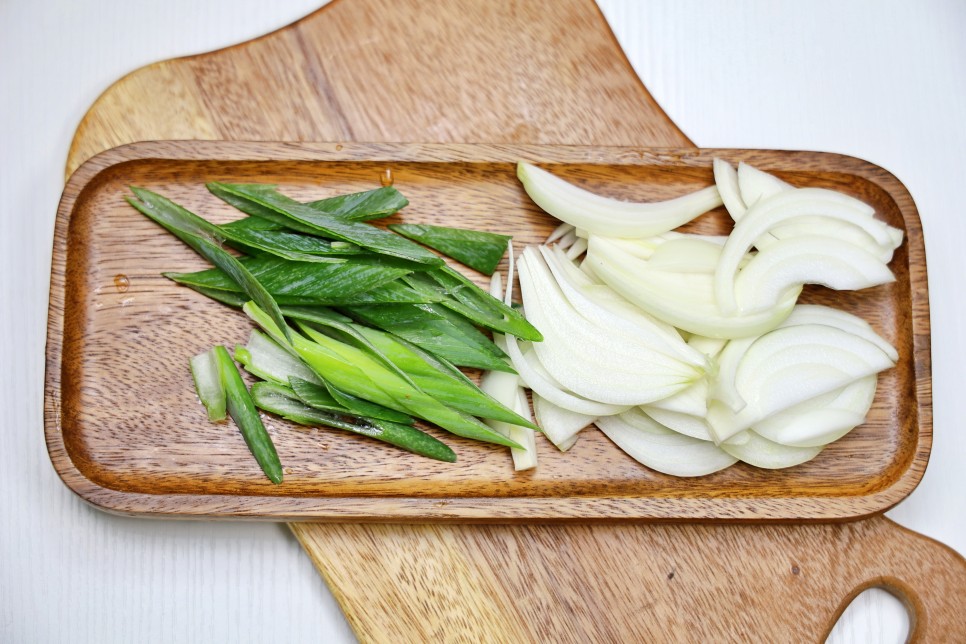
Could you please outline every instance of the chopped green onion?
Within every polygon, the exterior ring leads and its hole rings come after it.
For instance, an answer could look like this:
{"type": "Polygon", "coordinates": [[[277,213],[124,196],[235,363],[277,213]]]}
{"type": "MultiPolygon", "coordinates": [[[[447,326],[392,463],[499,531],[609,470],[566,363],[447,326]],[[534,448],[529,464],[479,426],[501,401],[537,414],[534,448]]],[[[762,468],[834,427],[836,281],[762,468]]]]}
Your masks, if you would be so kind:
{"type": "Polygon", "coordinates": [[[214,353],[210,350],[190,358],[190,368],[198,397],[207,410],[209,420],[213,422],[223,422],[226,418],[226,395],[224,386],[221,380],[214,353]]]}
{"type": "MultiPolygon", "coordinates": [[[[387,407],[422,418],[460,436],[512,447],[519,445],[494,431],[475,418],[456,411],[411,385],[361,350],[328,337],[323,334],[307,329],[314,341],[310,341],[298,334],[291,333],[293,347],[304,361],[325,380],[330,382],[343,391],[387,407]]],[[[257,324],[278,341],[284,341],[283,331],[275,326],[271,318],[257,307],[252,301],[242,308],[257,324]]]]}
{"type": "Polygon", "coordinates": [[[487,275],[492,275],[507,249],[508,242],[512,237],[482,231],[418,224],[392,224],[387,227],[393,231],[412,239],[459,261],[467,266],[487,275]]]}
{"type": "Polygon", "coordinates": [[[293,377],[289,381],[290,386],[300,400],[311,407],[326,410],[333,406],[341,407],[344,413],[350,413],[364,418],[381,420],[410,425],[414,423],[414,419],[406,414],[371,402],[343,392],[326,381],[321,387],[312,382],[293,377]]]}
{"type": "MultiPolygon", "coordinates": [[[[424,304],[383,304],[367,306],[339,307],[358,321],[383,329],[455,365],[490,370],[513,372],[506,356],[495,344],[466,319],[441,305],[428,303],[424,304]]],[[[431,291],[430,295],[439,296],[439,292],[431,291]]]]}
{"type": "MultiPolygon", "coordinates": [[[[385,285],[411,272],[408,268],[391,265],[376,257],[353,257],[342,264],[293,262],[270,256],[263,256],[234,261],[239,264],[280,303],[287,304],[304,301],[340,301],[349,296],[385,285]]],[[[239,286],[227,271],[218,268],[192,273],[164,273],[166,277],[183,284],[238,292],[239,286]]]]}
{"type": "Polygon", "coordinates": [[[260,408],[302,425],[309,426],[323,425],[345,430],[391,444],[416,454],[446,462],[456,462],[456,455],[452,449],[437,439],[412,426],[380,420],[355,418],[351,416],[329,413],[313,408],[283,393],[284,389],[268,383],[256,383],[252,388],[252,394],[255,404],[260,408]]]}
{"type": "Polygon", "coordinates": [[[267,477],[275,484],[280,484],[283,479],[282,467],[273,442],[262,422],[251,396],[227,350],[222,346],[216,346],[213,350],[221,378],[226,391],[228,412],[238,427],[251,452],[267,477]]]}
{"type": "MultiPolygon", "coordinates": [[[[220,247],[220,240],[217,227],[169,200],[150,191],[135,187],[130,188],[137,198],[128,197],[127,201],[138,210],[176,236],[224,272],[229,278],[235,284],[264,310],[278,326],[284,326],[284,320],[273,297],[239,260],[220,247]]],[[[283,328],[283,333],[287,334],[288,330],[283,328]]]]}
{"type": "Polygon", "coordinates": [[[288,349],[278,343],[257,329],[252,329],[247,346],[236,348],[236,359],[251,373],[261,378],[285,385],[289,383],[290,378],[295,377],[321,385],[321,381],[315,373],[288,349]]]}
{"type": "MultiPolygon", "coordinates": [[[[219,197],[232,196],[260,207],[262,216],[267,211],[275,214],[273,220],[294,229],[352,243],[381,254],[401,258],[428,265],[437,266],[443,263],[440,258],[405,238],[364,223],[351,221],[300,203],[281,194],[274,187],[255,184],[235,184],[211,183],[208,188],[219,197]]],[[[247,212],[253,214],[233,201],[234,205],[247,212]]]]}

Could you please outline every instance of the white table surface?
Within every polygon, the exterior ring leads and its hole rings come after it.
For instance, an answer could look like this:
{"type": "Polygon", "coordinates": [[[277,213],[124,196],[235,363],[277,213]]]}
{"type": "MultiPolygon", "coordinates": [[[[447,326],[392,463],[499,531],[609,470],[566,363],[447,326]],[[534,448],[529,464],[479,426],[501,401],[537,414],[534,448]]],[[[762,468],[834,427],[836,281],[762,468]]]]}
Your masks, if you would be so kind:
{"type": "MultiPolygon", "coordinates": [[[[117,0],[0,0],[0,437],[0,642],[352,641],[352,635],[320,577],[285,526],[268,524],[152,521],[112,517],[86,506],[63,486],[50,465],[43,442],[42,399],[47,296],[53,220],[63,181],[64,161],[74,128],[97,95],[119,76],[148,62],[225,46],[282,26],[313,10],[319,0],[146,0],[134,3],[117,0]]],[[[601,0],[600,4],[634,66],[660,104],[693,141],[702,146],[826,150],[862,157],[893,171],[910,190],[920,210],[926,236],[932,313],[935,440],[930,465],[918,490],[888,515],[902,524],[966,552],[966,452],[964,380],[959,366],[966,362],[964,287],[966,224],[962,195],[966,172],[966,2],[920,2],[732,2],[601,0]]],[[[901,642],[907,623],[896,601],[882,591],[862,595],[831,634],[834,642],[901,642]]]]}

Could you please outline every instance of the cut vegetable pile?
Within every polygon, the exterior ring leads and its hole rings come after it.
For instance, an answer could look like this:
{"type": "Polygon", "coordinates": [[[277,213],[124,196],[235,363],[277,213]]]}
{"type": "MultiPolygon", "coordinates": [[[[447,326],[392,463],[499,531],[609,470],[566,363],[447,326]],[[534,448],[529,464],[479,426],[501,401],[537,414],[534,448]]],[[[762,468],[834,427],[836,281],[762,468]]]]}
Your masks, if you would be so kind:
{"type": "Polygon", "coordinates": [[[873,208],[849,196],[820,188],[798,188],[742,162],[737,169],[719,159],[714,162],[715,185],[666,202],[634,204],[598,196],[528,163],[519,163],[518,176],[534,203],[564,222],[542,246],[525,248],[517,262],[524,311],[545,337],[537,344],[507,336],[504,347],[519,375],[517,384],[532,389],[536,418],[545,436],[563,452],[573,446],[580,431],[594,423],[621,449],[650,468],[676,476],[704,476],[741,461],[769,470],[793,466],[814,458],[822,448],[864,422],[875,396],[876,374],[895,365],[898,352],[862,319],[829,307],[797,304],[804,284],[820,284],[839,291],[872,288],[895,280],[888,265],[903,233],[874,218],[873,208]],[[727,237],[679,233],[673,229],[723,204],[736,224],[727,237]]]}
{"type": "MultiPolygon", "coordinates": [[[[286,197],[271,186],[212,183],[209,191],[250,216],[219,227],[159,195],[137,187],[127,201],[210,261],[215,268],[194,273],[165,273],[169,278],[225,304],[242,308],[260,329],[253,330],[247,345],[236,347],[234,359],[259,380],[248,390],[226,348],[218,346],[189,360],[197,394],[214,423],[231,416],[266,476],[277,485],[284,478],[279,456],[256,408],[304,425],[332,427],[372,438],[432,459],[454,462],[454,450],[415,425],[419,419],[459,436],[521,450],[532,445],[533,425],[527,406],[517,399],[505,405],[478,388],[458,367],[478,367],[516,378],[505,353],[479,330],[484,329],[536,342],[543,337],[521,314],[446,265],[441,258],[403,236],[364,222],[393,214],[409,202],[390,187],[303,204],[286,197]],[[225,249],[227,245],[244,254],[239,257],[225,249]],[[516,440],[523,428],[530,437],[516,440]]],[[[508,247],[508,236],[426,226],[401,230],[413,238],[438,247],[482,269],[495,266],[508,247]]]]}
{"type": "Polygon", "coordinates": [[[826,445],[864,423],[875,397],[877,374],[898,362],[898,352],[862,319],[834,308],[797,303],[806,283],[841,290],[871,289],[895,281],[888,265],[904,234],[875,218],[873,209],[852,197],[821,188],[798,188],[743,163],[736,169],[721,159],[714,161],[714,185],[665,202],[628,203],[593,194],[531,164],[519,163],[518,176],[533,201],[563,222],[541,246],[527,247],[515,258],[509,236],[440,226],[395,224],[385,229],[366,222],[395,214],[409,202],[392,186],[301,204],[268,185],[211,183],[211,193],[249,216],[218,226],[147,190],[132,188],[131,204],[207,259],[214,268],[193,273],[166,273],[167,278],[243,312],[258,326],[232,356],[220,345],[189,360],[196,390],[212,423],[232,418],[266,476],[275,484],[283,481],[282,465],[258,409],[306,426],[326,426],[365,436],[441,462],[457,460],[453,450],[418,425],[419,420],[461,437],[508,447],[517,471],[537,467],[538,432],[564,453],[594,424],[617,446],[645,466],[672,476],[703,476],[741,462],[768,469],[791,467],[815,458],[826,445]],[[728,236],[697,235],[674,230],[723,204],[735,223],[728,236]],[[492,278],[489,294],[426,248],[439,251],[492,278]],[[479,388],[459,368],[484,369],[479,388]],[[509,247],[508,280],[494,272],[509,247]],[[259,380],[247,389],[234,361],[259,380]],[[513,305],[514,285],[518,280],[523,308],[513,305]]]}

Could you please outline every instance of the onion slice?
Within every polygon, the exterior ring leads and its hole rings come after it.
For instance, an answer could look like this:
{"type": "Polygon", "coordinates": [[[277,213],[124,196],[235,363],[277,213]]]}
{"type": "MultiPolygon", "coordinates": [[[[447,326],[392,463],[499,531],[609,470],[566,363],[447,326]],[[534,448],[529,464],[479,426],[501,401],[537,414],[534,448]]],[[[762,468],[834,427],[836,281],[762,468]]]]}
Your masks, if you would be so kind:
{"type": "Polygon", "coordinates": [[[714,300],[725,315],[734,315],[738,313],[735,291],[735,277],[741,262],[760,236],[781,224],[802,216],[813,215],[849,223],[866,232],[876,244],[891,244],[892,239],[885,224],[868,216],[869,207],[851,198],[832,191],[815,188],[806,188],[782,192],[760,202],[750,209],[736,225],[722,251],[714,279],[714,300]]]}
{"type": "Polygon", "coordinates": [[[774,414],[812,398],[843,387],[855,381],[893,366],[893,361],[874,344],[858,336],[834,327],[815,324],[806,324],[777,329],[755,340],[742,357],[735,375],[735,388],[746,404],[738,413],[717,401],[709,404],[708,421],[716,441],[720,443],[774,414]]]}
{"type": "Polygon", "coordinates": [[[610,416],[597,419],[597,424],[603,433],[621,449],[633,458],[648,467],[662,473],[682,477],[702,476],[724,469],[738,460],[710,442],[688,437],[672,431],[643,415],[640,424],[631,425],[620,416],[610,416]]]}
{"type": "Polygon", "coordinates": [[[715,303],[714,288],[716,275],[701,273],[681,273],[649,270],[646,261],[635,258],[607,239],[599,236],[590,236],[587,261],[592,267],[593,273],[616,292],[657,318],[688,332],[712,338],[739,338],[759,335],[778,326],[792,310],[801,289],[796,289],[785,294],[777,306],[771,310],[743,315],[725,315],[715,303]]]}
{"type": "Polygon", "coordinates": [[[859,290],[895,281],[892,271],[880,260],[862,248],[840,239],[823,235],[802,235],[778,240],[762,250],[740,270],[734,284],[734,293],[741,312],[755,312],[774,308],[787,291],[805,284],[820,284],[835,290],[859,290]]]}
{"type": "Polygon", "coordinates": [[[521,161],[518,165],[517,175],[527,193],[536,204],[553,216],[588,232],[618,237],[648,237],[672,230],[721,205],[722,201],[716,187],[710,186],[699,191],[666,201],[642,203],[625,202],[595,194],[570,183],[545,170],[521,161]]]}
{"type": "Polygon", "coordinates": [[[795,189],[791,185],[766,172],[760,170],[744,162],[739,162],[736,177],[743,203],[749,208],[753,206],[762,200],[784,191],[795,189]]]}
{"type": "Polygon", "coordinates": [[[722,450],[734,457],[753,466],[766,469],[781,469],[795,466],[813,459],[822,451],[822,446],[812,447],[795,447],[779,444],[762,437],[751,431],[747,431],[748,440],[738,444],[732,443],[727,443],[720,445],[722,450]]]}
{"type": "Polygon", "coordinates": [[[596,417],[567,410],[555,405],[538,394],[533,393],[532,398],[535,417],[545,436],[561,451],[566,451],[574,444],[574,440],[579,432],[595,422],[596,417]]]}
{"type": "Polygon", "coordinates": [[[713,168],[715,183],[724,204],[732,220],[736,222],[742,218],[747,210],[747,206],[743,200],[740,191],[738,174],[730,163],[720,158],[714,158],[713,163],[713,168]]]}
{"type": "Polygon", "coordinates": [[[751,427],[756,433],[776,443],[800,447],[817,447],[837,440],[859,425],[863,423],[874,399],[877,383],[877,376],[870,376],[858,380],[843,388],[806,401],[769,417],[751,427]]]}
{"type": "Polygon", "coordinates": [[[666,355],[636,337],[617,337],[575,310],[566,298],[540,254],[531,247],[519,258],[517,269],[528,319],[543,332],[545,341],[533,344],[540,361],[554,379],[576,394],[602,403],[636,405],[651,402],[681,391],[703,375],[702,369],[666,355]]]}

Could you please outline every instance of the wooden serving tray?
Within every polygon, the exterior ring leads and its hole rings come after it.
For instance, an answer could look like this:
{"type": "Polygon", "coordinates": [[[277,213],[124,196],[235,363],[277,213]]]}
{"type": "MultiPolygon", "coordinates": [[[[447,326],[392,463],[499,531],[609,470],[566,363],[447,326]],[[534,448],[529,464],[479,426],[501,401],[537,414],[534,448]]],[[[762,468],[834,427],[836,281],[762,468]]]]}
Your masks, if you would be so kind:
{"type": "MultiPolygon", "coordinates": [[[[421,144],[294,144],[191,141],[132,144],[104,152],[84,164],[69,180],[58,211],[53,255],[45,409],[47,445],[58,474],[84,499],[106,510],[125,514],[339,521],[434,521],[487,522],[644,519],[767,520],[833,520],[857,518],[887,509],[908,495],[922,477],[932,442],[928,305],[922,233],[914,203],[900,181],[874,164],[838,155],[804,152],[511,145],[421,144]],[[659,474],[633,461],[598,431],[588,430],[566,455],[541,438],[537,471],[514,473],[506,450],[439,433],[458,452],[458,464],[440,464],[337,430],[306,431],[274,417],[269,426],[287,474],[284,484],[275,487],[264,478],[234,426],[209,424],[194,394],[186,359],[212,345],[244,343],[252,325],[245,317],[161,277],[161,271],[197,270],[206,266],[191,250],[123,202],[129,184],[153,189],[218,222],[241,216],[205,190],[206,180],[278,183],[287,194],[307,200],[379,186],[379,175],[388,167],[411,205],[389,221],[456,225],[512,234],[517,245],[541,242],[557,222],[533,205],[514,176],[517,159],[539,162],[587,188],[622,199],[661,200],[711,184],[713,157],[750,162],[795,184],[834,188],[869,202],[883,220],[906,231],[907,239],[891,263],[897,283],[853,294],[809,289],[804,301],[833,304],[861,315],[900,350],[899,365],[883,375],[869,420],[809,463],[780,472],[737,465],[710,476],[684,480],[659,474]]],[[[701,232],[726,233],[730,221],[721,209],[691,225],[701,232]]]]}

